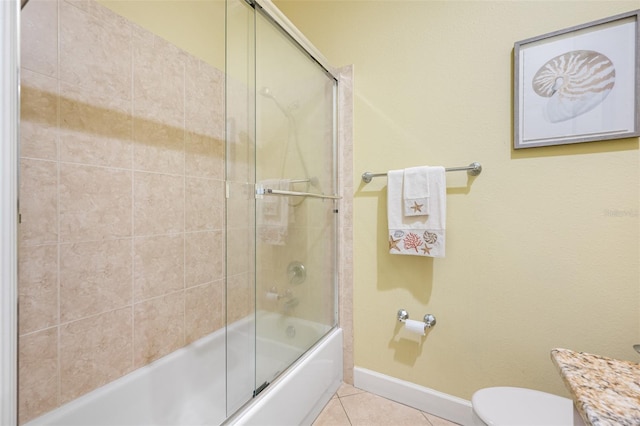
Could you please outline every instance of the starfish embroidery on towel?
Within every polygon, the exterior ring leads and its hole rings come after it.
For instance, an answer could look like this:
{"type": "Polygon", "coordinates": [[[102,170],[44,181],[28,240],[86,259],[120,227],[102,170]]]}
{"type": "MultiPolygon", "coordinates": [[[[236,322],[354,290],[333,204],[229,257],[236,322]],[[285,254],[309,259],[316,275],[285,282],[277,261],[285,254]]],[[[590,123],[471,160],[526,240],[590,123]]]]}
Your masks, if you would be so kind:
{"type": "Polygon", "coordinates": [[[423,254],[430,254],[430,252],[431,248],[425,245],[425,246],[420,249],[423,251],[423,254]]]}
{"type": "Polygon", "coordinates": [[[418,212],[422,212],[421,208],[423,207],[423,204],[418,204],[418,203],[414,201],[414,206],[411,207],[411,208],[414,212],[414,213],[418,212]]]}
{"type": "Polygon", "coordinates": [[[400,242],[400,239],[396,240],[394,240],[392,236],[389,236],[389,250],[396,249],[399,251],[401,250],[397,247],[398,242],[400,242]]]}

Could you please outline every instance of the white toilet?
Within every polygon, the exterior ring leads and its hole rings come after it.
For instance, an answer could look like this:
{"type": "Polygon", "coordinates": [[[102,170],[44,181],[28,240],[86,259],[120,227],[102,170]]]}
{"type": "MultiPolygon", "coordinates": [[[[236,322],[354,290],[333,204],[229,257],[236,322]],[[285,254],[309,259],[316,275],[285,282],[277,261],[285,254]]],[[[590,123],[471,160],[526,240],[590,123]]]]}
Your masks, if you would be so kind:
{"type": "Polygon", "coordinates": [[[474,424],[480,426],[580,426],[584,424],[579,414],[574,410],[573,401],[569,399],[535,390],[512,387],[494,387],[482,389],[475,392],[472,398],[473,416],[474,424]]]}

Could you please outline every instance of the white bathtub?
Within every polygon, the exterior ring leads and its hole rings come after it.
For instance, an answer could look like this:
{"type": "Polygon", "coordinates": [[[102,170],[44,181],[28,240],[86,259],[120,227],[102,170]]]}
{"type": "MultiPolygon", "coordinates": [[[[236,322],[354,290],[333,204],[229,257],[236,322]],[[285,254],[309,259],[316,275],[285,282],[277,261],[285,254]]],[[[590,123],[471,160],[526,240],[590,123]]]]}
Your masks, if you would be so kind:
{"type": "Polygon", "coordinates": [[[26,424],[30,426],[42,425],[81,426],[169,425],[174,426],[235,424],[276,425],[299,425],[310,424],[335,392],[342,381],[342,333],[340,329],[329,330],[323,325],[270,313],[258,313],[260,335],[270,337],[253,339],[254,322],[249,318],[230,325],[226,338],[229,343],[229,358],[225,354],[225,329],[219,330],[175,352],[60,407],[26,424]],[[272,373],[285,369],[289,362],[299,356],[299,348],[309,339],[323,335],[327,331],[326,335],[256,397],[252,398],[254,381],[259,384],[269,380],[272,373]],[[287,336],[285,330],[290,324],[296,328],[296,336],[287,336]],[[252,350],[257,346],[260,352],[254,362],[252,350]]]}

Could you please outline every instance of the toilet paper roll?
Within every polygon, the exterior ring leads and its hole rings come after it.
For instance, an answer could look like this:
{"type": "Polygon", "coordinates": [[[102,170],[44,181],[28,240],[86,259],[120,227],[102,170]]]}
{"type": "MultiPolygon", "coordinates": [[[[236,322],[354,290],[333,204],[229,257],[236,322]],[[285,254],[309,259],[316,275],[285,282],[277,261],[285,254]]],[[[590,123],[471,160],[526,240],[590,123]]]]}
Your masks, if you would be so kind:
{"type": "Polygon", "coordinates": [[[425,334],[425,324],[424,322],[415,320],[407,319],[405,322],[405,329],[412,333],[419,334],[424,336],[425,334]]]}

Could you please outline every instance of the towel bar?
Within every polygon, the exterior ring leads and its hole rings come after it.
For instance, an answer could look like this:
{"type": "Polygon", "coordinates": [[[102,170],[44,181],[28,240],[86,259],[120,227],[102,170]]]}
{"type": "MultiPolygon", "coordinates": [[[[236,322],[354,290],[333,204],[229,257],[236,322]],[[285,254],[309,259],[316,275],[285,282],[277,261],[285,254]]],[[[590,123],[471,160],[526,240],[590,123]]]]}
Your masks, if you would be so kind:
{"type": "MultiPolygon", "coordinates": [[[[446,172],[459,171],[467,171],[470,176],[476,176],[480,174],[482,170],[482,165],[478,162],[473,162],[467,166],[446,168],[445,169],[446,172]]],[[[362,175],[362,181],[369,184],[374,177],[386,176],[387,172],[381,173],[364,172],[362,175]]]]}

